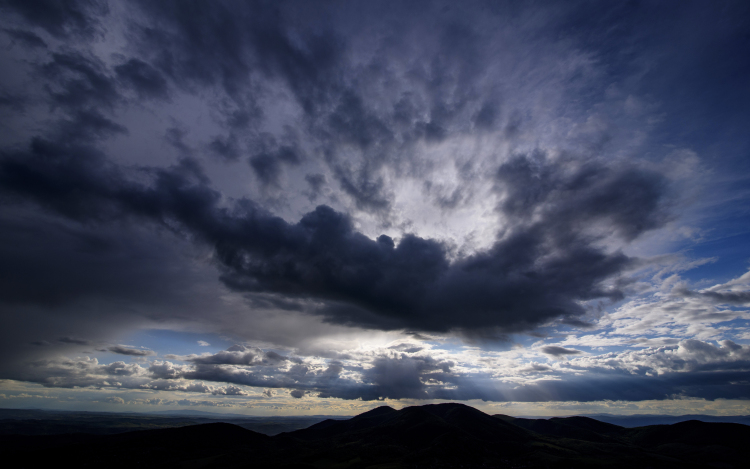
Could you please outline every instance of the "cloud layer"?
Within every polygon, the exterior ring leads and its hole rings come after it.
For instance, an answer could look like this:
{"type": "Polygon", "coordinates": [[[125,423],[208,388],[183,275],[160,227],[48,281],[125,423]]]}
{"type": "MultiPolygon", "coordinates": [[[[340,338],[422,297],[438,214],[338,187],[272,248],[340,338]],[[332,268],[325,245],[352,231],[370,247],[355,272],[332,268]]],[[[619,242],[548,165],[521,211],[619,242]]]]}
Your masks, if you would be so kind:
{"type": "Polygon", "coordinates": [[[285,389],[291,398],[548,400],[659,399],[671,396],[746,397],[749,286],[741,240],[747,225],[735,209],[747,202],[746,139],[750,93],[738,77],[750,68],[744,37],[750,10],[745,6],[627,4],[474,2],[461,9],[447,2],[211,2],[129,2],[86,1],[2,2],[0,70],[0,296],[0,378],[27,380],[49,386],[168,390],[250,398],[264,390],[285,389]],[[193,350],[167,342],[136,343],[131,339],[144,330],[215,334],[190,340],[193,350]]]}

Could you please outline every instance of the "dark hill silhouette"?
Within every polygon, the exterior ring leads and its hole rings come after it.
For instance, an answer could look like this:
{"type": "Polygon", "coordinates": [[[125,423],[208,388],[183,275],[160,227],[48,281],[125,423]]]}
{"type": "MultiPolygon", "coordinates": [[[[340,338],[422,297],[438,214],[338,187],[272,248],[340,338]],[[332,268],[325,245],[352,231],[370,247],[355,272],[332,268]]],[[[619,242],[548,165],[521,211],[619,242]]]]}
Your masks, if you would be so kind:
{"type": "Polygon", "coordinates": [[[332,436],[343,433],[361,430],[373,427],[383,422],[398,411],[388,406],[381,406],[347,420],[339,420],[327,419],[306,429],[297,431],[290,434],[303,439],[313,439],[332,436]]]}
{"type": "Polygon", "coordinates": [[[721,423],[703,422],[694,420],[668,425],[660,425],[632,428],[627,431],[629,440],[636,444],[651,447],[674,444],[681,444],[695,446],[701,446],[720,445],[740,450],[750,445],[750,426],[732,423],[721,423]]]}
{"type": "Polygon", "coordinates": [[[578,439],[593,442],[605,442],[611,440],[612,437],[622,436],[626,430],[622,427],[602,422],[586,417],[576,417],[541,419],[535,419],[515,418],[503,415],[495,415],[494,417],[500,420],[520,427],[538,434],[562,438],[578,439]]]}
{"type": "Polygon", "coordinates": [[[330,438],[342,438],[348,441],[366,439],[370,441],[392,441],[413,446],[429,444],[434,440],[450,435],[454,438],[474,439],[498,444],[507,443],[523,443],[531,439],[530,435],[521,428],[494,418],[474,408],[461,404],[439,404],[431,405],[407,407],[398,411],[386,406],[380,407],[345,421],[325,421],[305,429],[284,434],[289,437],[308,441],[330,438]]]}
{"type": "MultiPolygon", "coordinates": [[[[22,462],[18,467],[41,467],[57,465],[63,460],[82,467],[180,467],[350,469],[450,467],[476,468],[573,468],[650,468],[745,467],[750,455],[750,426],[692,421],[671,425],[625,428],[584,417],[541,419],[521,419],[501,415],[491,416],[464,404],[439,404],[394,409],[383,406],[347,420],[327,420],[305,429],[270,437],[229,424],[219,423],[106,435],[69,435],[23,436],[27,448],[4,446],[5,460],[22,462]]],[[[0,436],[0,441],[8,442],[8,436],[0,436]]]]}
{"type": "MultiPolygon", "coordinates": [[[[42,467],[53,464],[59,465],[59,461],[80,461],[82,466],[123,467],[163,467],[182,461],[186,461],[216,458],[228,453],[250,453],[265,450],[270,442],[270,437],[231,424],[221,423],[211,423],[175,428],[137,431],[110,435],[79,435],[75,444],[65,445],[53,445],[43,452],[32,449],[20,452],[10,459],[29,462],[28,467],[42,467]]],[[[42,438],[48,440],[54,436],[47,435],[42,437],[27,436],[26,438],[42,438]]]]}

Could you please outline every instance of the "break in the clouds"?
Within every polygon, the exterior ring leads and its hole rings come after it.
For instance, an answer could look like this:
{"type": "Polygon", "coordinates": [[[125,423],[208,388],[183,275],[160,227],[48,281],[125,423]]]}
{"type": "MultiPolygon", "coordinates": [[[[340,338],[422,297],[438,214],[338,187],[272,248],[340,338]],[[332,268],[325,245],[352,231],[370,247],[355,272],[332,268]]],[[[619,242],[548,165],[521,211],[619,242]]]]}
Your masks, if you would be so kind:
{"type": "MultiPolygon", "coordinates": [[[[19,2],[2,3],[0,70],[0,312],[2,318],[0,378],[67,388],[95,387],[142,393],[201,393],[246,400],[433,399],[508,401],[570,401],[746,398],[749,294],[746,240],[748,88],[748,7],[742,3],[635,4],[475,2],[460,6],[442,2],[19,2]]],[[[129,398],[129,402],[179,402],[161,395],[129,398]]]]}

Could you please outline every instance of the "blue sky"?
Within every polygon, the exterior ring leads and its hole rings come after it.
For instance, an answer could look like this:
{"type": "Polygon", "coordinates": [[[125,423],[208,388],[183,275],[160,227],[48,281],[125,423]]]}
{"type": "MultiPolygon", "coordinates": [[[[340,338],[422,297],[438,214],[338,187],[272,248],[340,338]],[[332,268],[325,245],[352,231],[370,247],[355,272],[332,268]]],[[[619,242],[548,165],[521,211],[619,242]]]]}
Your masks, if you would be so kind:
{"type": "Polygon", "coordinates": [[[0,357],[0,406],[132,411],[188,408],[260,415],[351,414],[385,403],[396,406],[459,400],[486,410],[521,415],[560,415],[574,413],[747,413],[750,394],[749,152],[750,102],[750,7],[744,2],[399,2],[8,2],[0,3],[0,357]]]}

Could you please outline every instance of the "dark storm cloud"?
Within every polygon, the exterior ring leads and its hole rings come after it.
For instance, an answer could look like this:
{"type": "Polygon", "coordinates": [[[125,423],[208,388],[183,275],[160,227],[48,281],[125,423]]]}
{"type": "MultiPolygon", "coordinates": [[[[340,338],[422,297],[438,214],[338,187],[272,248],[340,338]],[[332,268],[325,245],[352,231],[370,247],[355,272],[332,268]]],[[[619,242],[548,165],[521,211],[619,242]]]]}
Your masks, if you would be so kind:
{"type": "Polygon", "coordinates": [[[168,84],[162,75],[156,70],[148,64],[138,59],[132,59],[115,67],[114,70],[118,78],[127,86],[131,87],[138,95],[142,99],[168,99],[168,84]]]}
{"type": "Polygon", "coordinates": [[[308,184],[310,188],[309,197],[311,202],[313,202],[320,196],[325,185],[327,181],[325,175],[317,173],[305,175],[305,180],[308,184]]]}
{"type": "Polygon", "coordinates": [[[109,9],[106,2],[95,0],[72,0],[68,1],[42,0],[4,0],[0,3],[0,7],[7,12],[12,12],[20,16],[30,24],[41,28],[50,34],[58,38],[63,38],[69,35],[87,37],[94,35],[99,27],[99,21],[100,17],[107,14],[109,9]]]}
{"type": "Polygon", "coordinates": [[[210,150],[214,153],[227,161],[234,161],[238,159],[240,155],[240,150],[238,146],[237,139],[231,135],[227,137],[219,136],[214,137],[209,144],[210,150]]]}
{"type": "Polygon", "coordinates": [[[5,92],[0,92],[0,107],[6,107],[12,109],[16,111],[23,111],[25,103],[24,97],[17,95],[12,94],[5,92]]]}
{"type": "Polygon", "coordinates": [[[149,219],[170,229],[184,230],[214,245],[226,285],[241,291],[278,293],[303,298],[318,298],[334,302],[318,311],[334,322],[382,328],[404,328],[439,331],[495,327],[511,330],[528,329],[559,316],[577,316],[585,312],[579,301],[600,298],[620,298],[621,292],[602,283],[616,277],[630,262],[620,253],[609,254],[593,245],[597,238],[583,233],[582,226],[602,222],[629,240],[655,225],[664,183],[657,175],[628,167],[622,170],[584,167],[557,181],[543,165],[537,178],[528,159],[516,159],[500,168],[498,186],[509,193],[500,209],[518,224],[489,250],[451,263],[445,247],[437,241],[406,234],[397,244],[385,236],[374,241],[355,231],[349,217],[322,205],[295,224],[286,223],[248,200],[238,201],[232,209],[221,208],[221,195],[212,188],[194,160],[186,159],[170,169],[143,169],[152,181],[148,184],[132,181],[94,149],[36,139],[26,151],[5,154],[0,162],[0,181],[6,196],[34,202],[47,209],[79,221],[101,221],[133,217],[149,219]],[[527,222],[528,213],[543,215],[527,222]]]}
{"type": "Polygon", "coordinates": [[[666,222],[667,215],[660,204],[664,202],[667,189],[667,180],[659,173],[627,166],[619,168],[612,164],[605,166],[596,162],[580,163],[570,160],[549,161],[545,154],[538,152],[527,156],[519,156],[502,165],[497,173],[498,189],[505,197],[499,209],[513,219],[524,223],[541,213],[548,227],[560,227],[566,237],[584,228],[587,223],[606,222],[606,227],[627,240],[632,240],[644,231],[655,228],[666,222]]]}
{"type": "MultiPolygon", "coordinates": [[[[314,312],[335,323],[390,329],[481,331],[491,327],[508,331],[527,330],[561,316],[570,319],[585,313],[581,302],[597,298],[618,299],[623,293],[607,285],[630,264],[626,256],[597,247],[601,234],[586,231],[597,226],[630,241],[665,222],[666,182],[659,174],[633,166],[548,158],[543,152],[520,155],[501,165],[495,176],[496,191],[504,198],[497,210],[505,217],[505,228],[491,249],[453,262],[442,242],[406,233],[397,243],[386,236],[373,241],[355,230],[350,217],[323,205],[290,224],[249,200],[227,201],[210,185],[178,129],[171,129],[168,138],[184,154],[181,163],[170,168],[140,168],[137,178],[112,163],[91,143],[128,130],[101,113],[121,103],[118,81],[132,87],[143,97],[165,97],[165,75],[187,86],[221,86],[238,104],[248,101],[238,90],[257,69],[267,78],[283,79],[311,120],[309,130],[320,138],[324,147],[353,146],[370,156],[351,163],[332,154],[327,160],[337,183],[359,209],[384,214],[391,208],[391,194],[380,171],[383,153],[398,132],[396,119],[370,109],[364,97],[340,80],[349,73],[342,44],[333,35],[300,31],[309,41],[302,46],[287,33],[284,8],[234,9],[222,4],[150,2],[143,5],[148,25],[134,31],[142,39],[160,37],[159,47],[141,51],[150,60],[130,59],[109,72],[102,63],[79,52],[54,53],[40,71],[50,83],[50,101],[68,112],[55,132],[33,138],[26,149],[5,150],[0,158],[0,184],[6,200],[33,202],[44,209],[82,223],[144,220],[213,245],[226,285],[239,291],[286,295],[295,298],[325,300],[314,312]]],[[[459,89],[448,101],[444,94],[458,83],[468,83],[477,67],[479,40],[470,30],[455,24],[440,34],[442,56],[423,80],[430,90],[429,118],[418,117],[411,100],[402,97],[398,113],[407,130],[422,129],[422,139],[439,140],[452,119],[459,117],[473,97],[470,90],[459,89]]],[[[301,164],[302,155],[293,138],[283,141],[260,135],[248,163],[262,184],[278,186],[283,168],[301,164]]],[[[486,127],[495,123],[497,103],[483,98],[469,114],[475,115],[475,126],[486,127]]],[[[215,151],[233,159],[239,150],[230,141],[213,145],[215,151]]],[[[253,119],[234,108],[225,115],[241,127],[253,119]]],[[[464,195],[456,190],[441,201],[443,207],[454,207],[464,195]]],[[[307,180],[316,195],[324,180],[314,175],[307,180]]]]}
{"type": "MultiPolygon", "coordinates": [[[[267,93],[264,83],[284,83],[303,112],[305,131],[315,138],[340,189],[352,199],[358,209],[386,216],[392,208],[393,196],[383,182],[383,170],[387,165],[402,166],[411,172],[419,172],[411,147],[418,141],[437,143],[444,140],[467,119],[473,119],[476,128],[486,130],[500,121],[496,100],[476,94],[474,81],[481,68],[482,38],[473,33],[468,19],[446,15],[445,23],[433,33],[440,45],[440,58],[430,62],[426,56],[423,64],[405,64],[409,85],[427,96],[413,96],[409,91],[395,98],[379,96],[377,90],[404,77],[375,56],[364,74],[348,46],[348,40],[323,14],[334,5],[324,4],[309,12],[314,21],[303,13],[309,7],[295,2],[265,3],[229,2],[209,4],[194,3],[187,7],[182,2],[142,2],[146,20],[137,31],[142,55],[160,71],[193,92],[206,87],[219,87],[235,104],[225,110],[227,126],[236,130],[236,110],[250,110],[247,118],[238,121],[255,124],[265,114],[257,104],[267,93]]],[[[261,151],[250,157],[251,168],[264,184],[275,183],[286,160],[273,152],[261,151]]],[[[235,136],[231,134],[212,139],[210,147],[215,154],[235,161],[239,153],[235,136]]],[[[398,57],[401,53],[398,47],[386,41],[384,52],[398,57]]],[[[389,14],[380,7],[373,7],[382,14],[389,14]]],[[[428,47],[427,55],[437,52],[428,47]]]]}
{"type": "Polygon", "coordinates": [[[283,166],[288,165],[299,165],[301,161],[299,154],[299,150],[289,146],[280,146],[272,150],[268,150],[260,152],[250,157],[248,161],[255,174],[264,185],[278,185],[283,166]]]}
{"type": "Polygon", "coordinates": [[[79,110],[72,114],[71,117],[60,122],[58,132],[65,135],[65,138],[71,143],[76,141],[87,142],[98,140],[105,139],[117,134],[128,134],[128,130],[123,126],[114,122],[95,110],[79,110]]]}
{"type": "Polygon", "coordinates": [[[365,211],[374,212],[383,212],[389,209],[391,204],[390,197],[386,192],[383,177],[372,171],[366,166],[353,170],[348,164],[341,164],[334,167],[334,175],[338,181],[343,192],[349,195],[355,202],[357,208],[365,211]]]}
{"type": "Polygon", "coordinates": [[[32,48],[46,48],[47,44],[40,37],[34,33],[29,31],[16,29],[4,29],[3,31],[11,37],[13,41],[21,44],[27,47],[32,48]]]}
{"type": "MultiPolygon", "coordinates": [[[[116,330],[114,313],[104,319],[99,303],[87,314],[69,313],[87,299],[126,305],[168,298],[170,282],[187,270],[190,261],[157,253],[178,238],[211,248],[224,285],[246,295],[251,307],[315,313],[332,323],[373,328],[462,333],[466,336],[497,337],[557,321],[583,328],[587,300],[623,298],[621,277],[634,261],[608,244],[628,244],[671,220],[673,190],[650,155],[662,152],[647,147],[642,158],[627,148],[607,150],[615,124],[591,135],[572,126],[574,148],[560,152],[523,150],[536,146],[563,150],[569,142],[545,142],[546,133],[520,144],[523,136],[560,117],[544,108],[562,100],[565,119],[588,125],[598,115],[577,116],[575,106],[601,110],[599,93],[648,96],[664,115],[642,116],[644,121],[681,121],[685,115],[708,115],[726,125],[716,101],[739,114],[748,96],[744,83],[742,8],[734,4],[721,11],[729,32],[686,54],[666,47],[654,57],[648,46],[703,17],[693,5],[675,10],[675,22],[667,21],[674,9],[640,3],[593,6],[586,2],[528,11],[505,3],[466,9],[435,3],[140,2],[129,5],[123,46],[91,41],[103,28],[108,8],[99,2],[2,2],[2,11],[12,26],[4,30],[11,40],[31,48],[50,47],[28,78],[42,91],[32,101],[44,107],[43,118],[21,113],[26,102],[3,91],[0,104],[34,122],[24,139],[0,150],[0,299],[8,334],[52,348],[116,342],[58,338],[64,334],[93,338],[105,328],[88,327],[97,320],[116,330]],[[374,214],[384,227],[393,221],[400,182],[416,179],[442,216],[476,200],[475,188],[490,179],[497,197],[498,232],[488,248],[464,257],[443,241],[412,234],[369,238],[356,228],[358,211],[374,214]],[[175,126],[165,136],[180,158],[177,164],[157,155],[152,166],[117,165],[112,157],[130,161],[141,148],[118,146],[140,104],[160,121],[159,112],[190,112],[199,99],[219,129],[175,126]],[[214,166],[204,173],[200,162],[207,151],[248,174],[261,189],[285,194],[287,180],[304,184],[310,200],[350,204],[352,214],[323,205],[276,215],[253,200],[227,198],[214,166]],[[442,184],[426,176],[440,158],[457,164],[457,184],[442,184]],[[528,81],[536,94],[514,103],[514,87],[528,81]],[[492,35],[475,21],[496,14],[492,35]],[[29,305],[48,309],[48,315],[24,316],[29,305]],[[358,35],[367,26],[378,32],[363,42],[358,35]],[[554,64],[537,65],[532,57],[551,57],[554,64]],[[578,62],[595,64],[590,78],[578,62]],[[295,129],[290,139],[279,129],[288,124],[295,129]],[[550,39],[553,53],[541,46],[550,39]]],[[[214,392],[178,380],[203,379],[232,384],[215,395],[241,395],[240,384],[292,390],[293,398],[315,394],[349,399],[424,398],[514,400],[662,398],[666,395],[743,396],[747,362],[732,355],[734,348],[686,342],[680,350],[701,359],[660,356],[653,376],[579,365],[597,376],[506,385],[482,376],[458,373],[452,363],[418,355],[420,347],[402,346],[362,367],[334,362],[322,370],[302,360],[243,346],[212,354],[181,357],[186,365],[153,362],[147,372],[112,364],[105,369],[47,362],[48,377],[59,371],[60,381],[29,378],[50,386],[103,386],[107,376],[139,376],[127,386],[214,392]]],[[[744,292],[674,291],[673,295],[699,296],[717,304],[747,305],[744,292]]],[[[564,360],[579,351],[548,345],[541,351],[564,360]]],[[[658,131],[673,134],[695,129],[695,121],[682,128],[667,123],[658,131]]],[[[533,363],[523,373],[557,373],[553,367],[533,363]]],[[[17,356],[13,346],[2,343],[4,357],[17,356]]],[[[148,320],[162,321],[172,313],[157,311],[148,320]]]]}
{"type": "Polygon", "coordinates": [[[48,87],[52,101],[51,102],[52,107],[59,106],[65,109],[77,110],[85,106],[92,106],[111,109],[120,97],[115,82],[101,63],[97,60],[78,53],[53,53],[51,61],[42,66],[41,73],[52,85],[48,87]]]}

